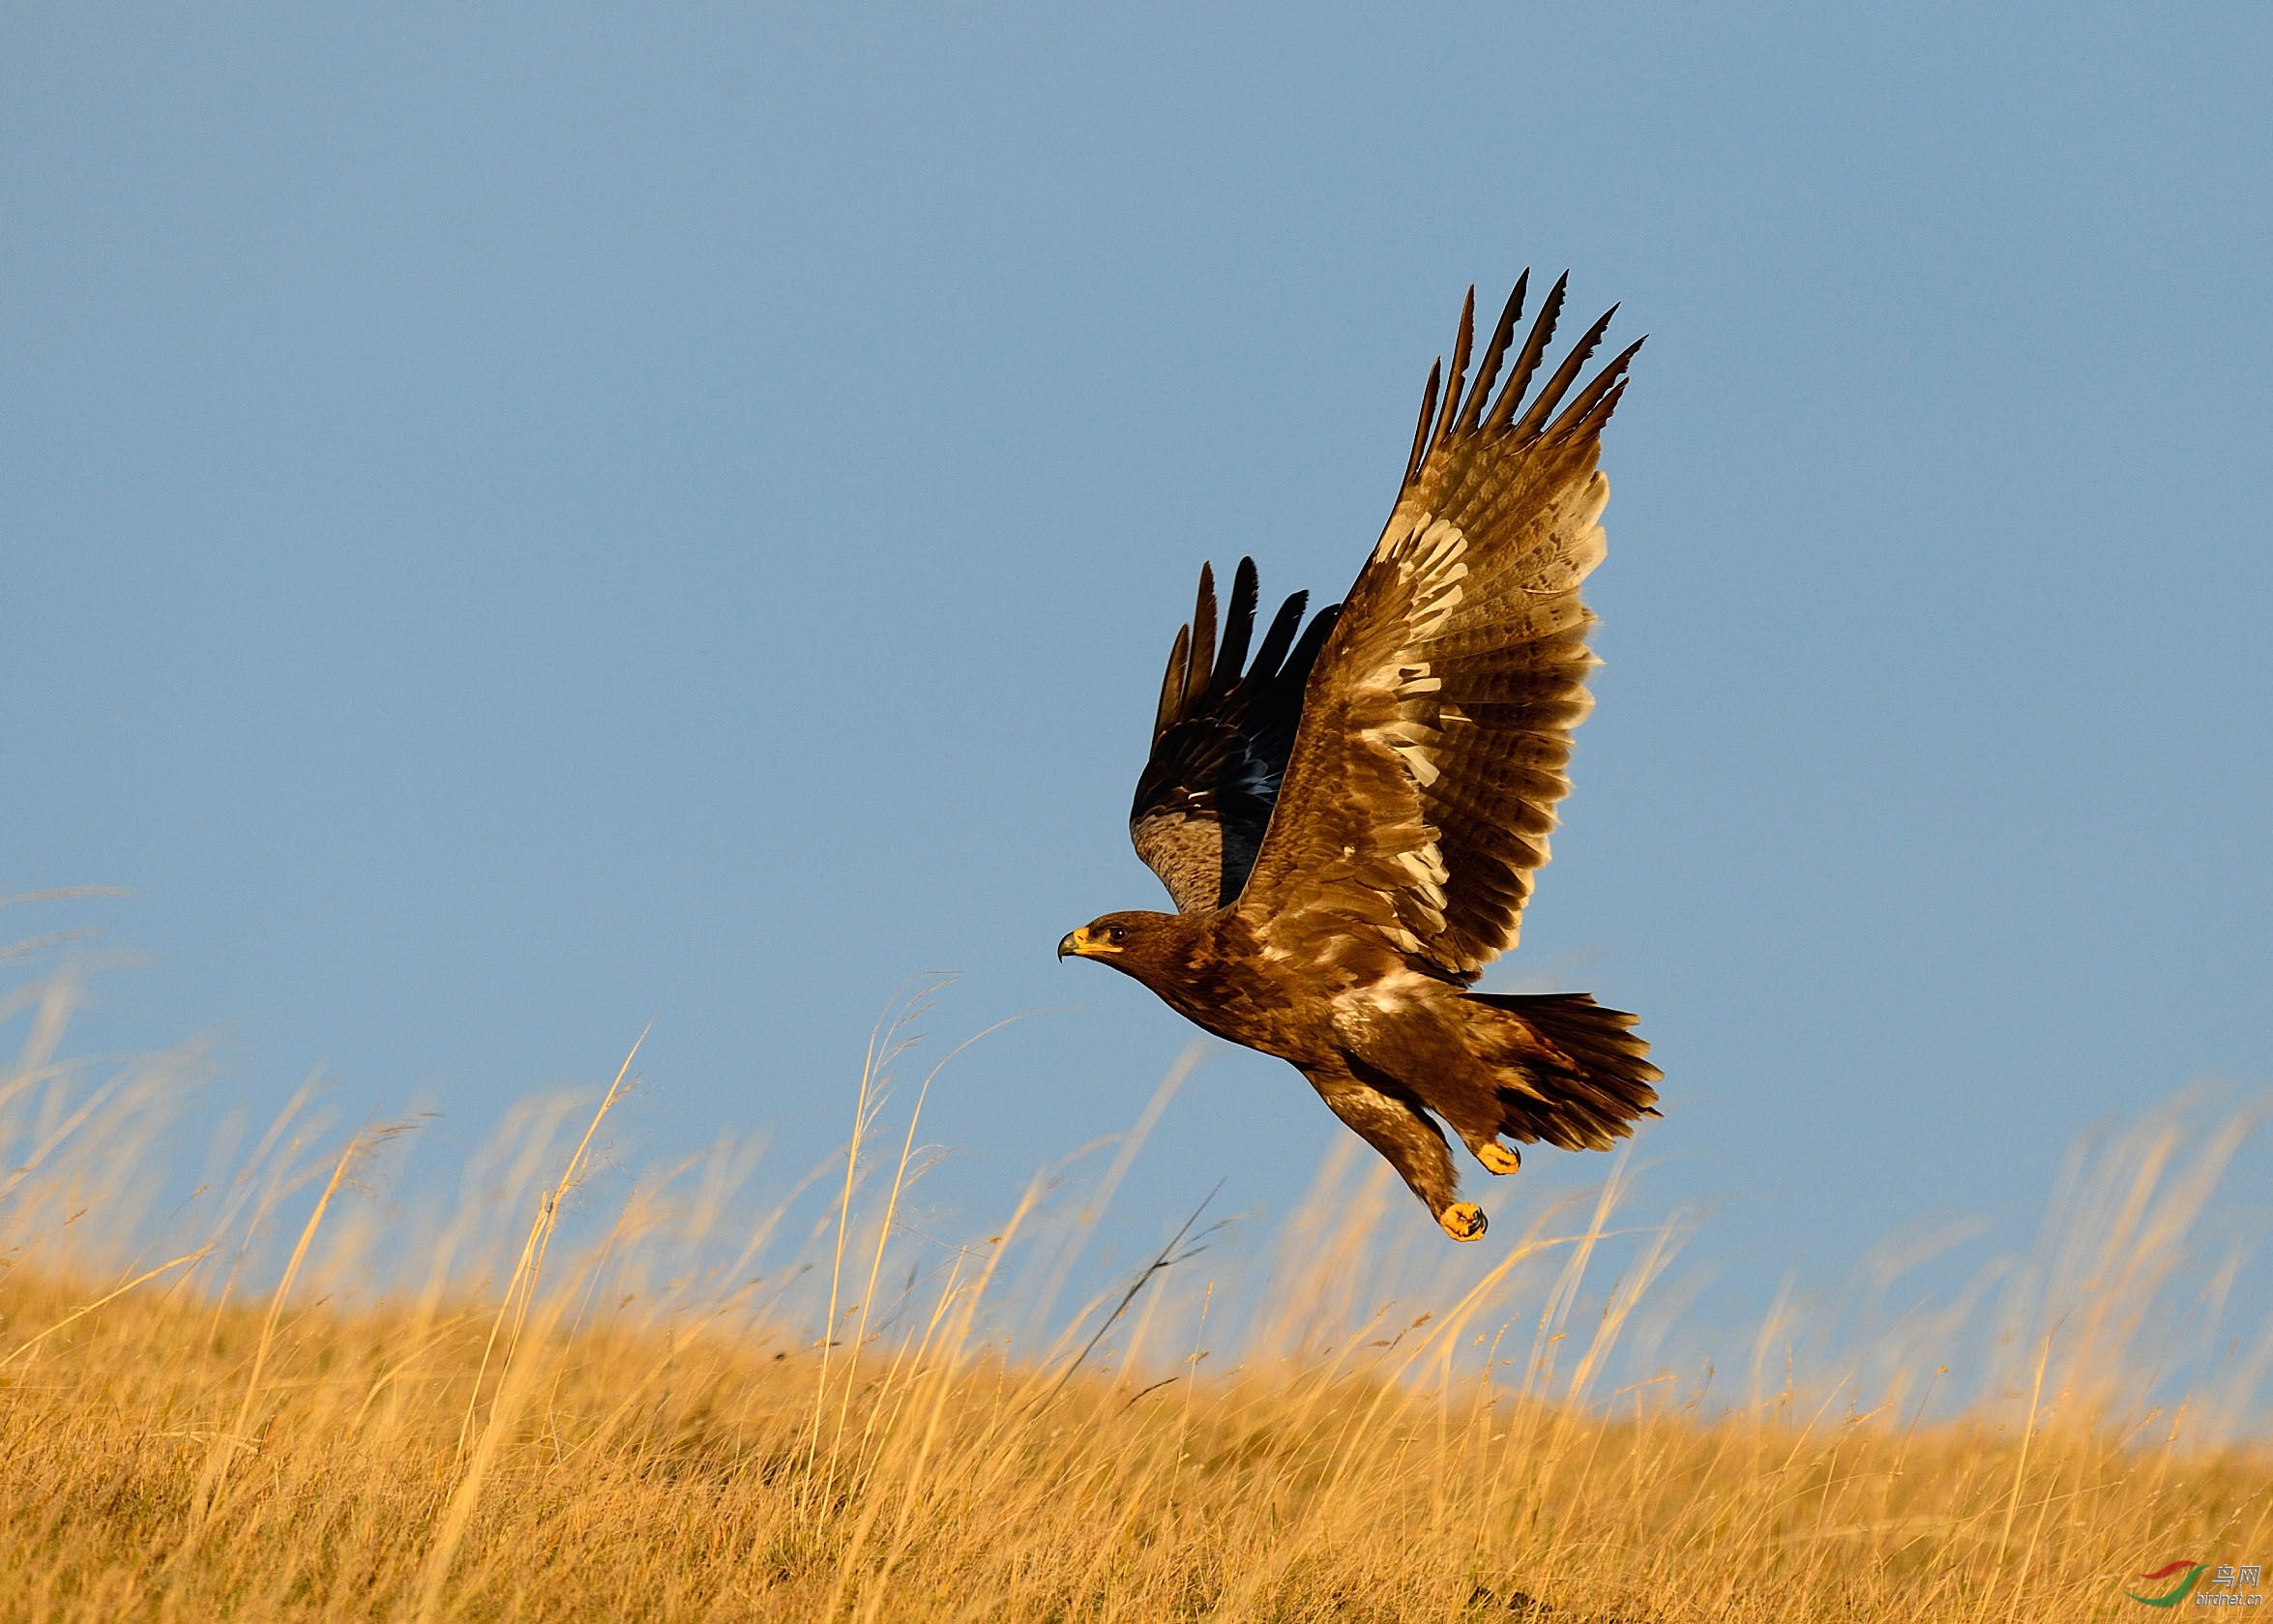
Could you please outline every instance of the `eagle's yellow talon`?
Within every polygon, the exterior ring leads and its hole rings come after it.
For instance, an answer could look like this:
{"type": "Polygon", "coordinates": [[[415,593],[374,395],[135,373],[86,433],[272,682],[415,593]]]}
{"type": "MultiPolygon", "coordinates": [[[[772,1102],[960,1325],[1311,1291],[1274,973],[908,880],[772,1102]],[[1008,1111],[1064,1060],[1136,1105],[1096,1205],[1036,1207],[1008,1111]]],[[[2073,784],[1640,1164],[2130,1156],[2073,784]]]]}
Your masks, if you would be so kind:
{"type": "Polygon", "coordinates": [[[1486,1232],[1487,1221],[1484,1211],[1477,1203],[1460,1202],[1448,1206],[1437,1215],[1440,1225],[1453,1239],[1463,1242],[1478,1239],[1486,1232]]]}
{"type": "Polygon", "coordinates": [[[1490,1172],[1498,1175],[1512,1174],[1519,1170],[1521,1164],[1520,1152],[1495,1141],[1490,1141],[1479,1147],[1476,1152],[1479,1162],[1490,1172]]]}

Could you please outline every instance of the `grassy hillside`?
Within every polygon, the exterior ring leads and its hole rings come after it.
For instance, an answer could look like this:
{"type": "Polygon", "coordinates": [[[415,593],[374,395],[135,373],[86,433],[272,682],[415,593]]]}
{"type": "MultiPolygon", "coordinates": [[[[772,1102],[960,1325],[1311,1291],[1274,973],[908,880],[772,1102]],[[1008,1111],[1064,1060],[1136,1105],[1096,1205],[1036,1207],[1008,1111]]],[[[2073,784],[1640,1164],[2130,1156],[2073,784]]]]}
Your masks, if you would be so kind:
{"type": "MultiPolygon", "coordinates": [[[[1102,1376],[1064,1383],[956,1354],[952,1303],[922,1350],[863,1361],[823,1380],[812,1357],[716,1338],[526,1331],[504,1373],[475,1396],[490,1316],[471,1308],[437,1314],[221,1312],[182,1294],[137,1291],[74,1322],[8,1372],[0,1496],[0,1613],[22,1618],[1453,1618],[1536,1597],[1554,1618],[1708,1619],[2119,1617],[2115,1581],[2154,1552],[2262,1551],[2268,1543],[2267,1462],[2055,1430],[2020,1439],[1963,1425],[1906,1431],[1862,1420],[1609,1418],[1467,1392],[1403,1392],[1331,1360],[1154,1390],[1102,1376]]],[[[10,1328],[54,1325],[82,1306],[80,1294],[17,1277],[1,1297],[10,1328]]]]}
{"type": "Polygon", "coordinates": [[[1401,1194],[1342,1157],[1253,1278],[1194,1265],[1189,1233],[1092,1303],[1053,1307],[1093,1216],[1136,1143],[1077,1203],[1034,1187],[1002,1232],[956,1246],[910,1233],[901,1220],[917,1123],[879,1116],[899,1047],[884,1034],[861,1087],[852,1154],[825,1171],[826,1218],[775,1258],[786,1199],[745,1221],[730,1200],[747,1163],[731,1150],[636,1184],[617,1212],[576,1207],[622,1083],[596,1108],[534,1102],[467,1173],[464,1206],[425,1227],[370,1199],[369,1172],[397,1127],[326,1137],[296,1103],[179,1213],[156,1211],[161,1134],[193,1055],[80,1067],[57,1060],[73,985],[59,977],[0,1007],[26,1028],[14,1069],[0,1072],[0,1616],[12,1618],[1457,1619],[1768,1620],[2154,1617],[2119,1595],[2129,1577],[2170,1560],[2260,1561],[2273,1554],[2273,1456],[2232,1441],[2237,1389],[2171,1402],[2154,1378],[2173,1354],[2156,1312],[2248,1117],[2202,1136],[2149,1125],[2077,1166],[2076,1190],[2001,1311],[2003,1373],[1964,1405],[1936,1404],[1935,1319],[1818,1381],[1785,1362],[1791,1326],[1769,1326],[1750,1391],[1617,1373],[1675,1232],[1634,1238],[1603,1282],[1615,1195],[1536,1212],[1530,1228],[1461,1252],[1463,1275],[1414,1251],[1401,1194]]]}

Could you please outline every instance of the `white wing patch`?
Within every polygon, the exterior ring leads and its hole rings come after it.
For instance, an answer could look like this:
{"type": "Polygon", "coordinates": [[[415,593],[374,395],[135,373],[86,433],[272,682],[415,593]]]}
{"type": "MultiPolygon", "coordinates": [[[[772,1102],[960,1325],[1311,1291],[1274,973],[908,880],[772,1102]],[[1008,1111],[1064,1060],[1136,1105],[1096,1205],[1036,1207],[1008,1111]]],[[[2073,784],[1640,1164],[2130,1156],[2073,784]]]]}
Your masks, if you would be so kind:
{"type": "Polygon", "coordinates": [[[1406,634],[1408,644],[1433,636],[1461,602],[1465,593],[1461,584],[1469,572],[1463,556],[1469,547],[1466,536],[1459,527],[1444,519],[1429,520],[1426,516],[1408,534],[1405,546],[1397,552],[1400,581],[1412,593],[1412,606],[1407,619],[1406,634]]]}
{"type": "Polygon", "coordinates": [[[1417,783],[1425,787],[1434,782],[1441,774],[1433,758],[1433,750],[1439,740],[1435,730],[1419,720],[1401,716],[1398,720],[1379,727],[1365,729],[1365,736],[1393,750],[1417,783]]]}
{"type": "MultiPolygon", "coordinates": [[[[1440,631],[1463,600],[1469,543],[1464,531],[1448,520],[1423,514],[1401,525],[1395,518],[1375,549],[1375,559],[1395,564],[1407,605],[1399,654],[1367,674],[1358,687],[1392,699],[1394,709],[1390,719],[1362,732],[1368,742],[1392,752],[1417,787],[1427,789],[1443,775],[1437,755],[1443,745],[1442,723],[1462,720],[1457,710],[1438,701],[1444,683],[1427,661],[1412,658],[1411,651],[1440,631]]],[[[1403,952],[1418,953],[1422,947],[1413,926],[1432,935],[1443,929],[1449,874],[1438,842],[1438,830],[1423,822],[1417,831],[1421,842],[1391,859],[1408,881],[1399,886],[1401,922],[1387,927],[1383,933],[1403,952]]]]}
{"type": "Polygon", "coordinates": [[[1398,969],[1365,986],[1340,992],[1332,1001],[1336,1028],[1352,1037],[1361,1037],[1376,1019],[1399,1017],[1419,1002],[1441,994],[1441,981],[1405,969],[1398,969]]]}
{"type": "Polygon", "coordinates": [[[1443,885],[1449,875],[1437,844],[1432,842],[1422,848],[1398,853],[1397,862],[1413,876],[1415,889],[1440,912],[1446,901],[1443,885]]]}
{"type": "MultiPolygon", "coordinates": [[[[1457,525],[1424,513],[1400,532],[1393,524],[1376,548],[1375,558],[1396,562],[1399,581],[1409,595],[1402,644],[1408,649],[1438,632],[1463,599],[1468,539],[1457,525]]],[[[1428,787],[1441,775],[1433,754],[1441,740],[1435,726],[1437,708],[1428,696],[1441,693],[1442,681],[1426,662],[1398,657],[1368,674],[1359,687],[1391,695],[1399,702],[1396,722],[1365,731],[1368,738],[1394,751],[1418,786],[1428,787]]]]}

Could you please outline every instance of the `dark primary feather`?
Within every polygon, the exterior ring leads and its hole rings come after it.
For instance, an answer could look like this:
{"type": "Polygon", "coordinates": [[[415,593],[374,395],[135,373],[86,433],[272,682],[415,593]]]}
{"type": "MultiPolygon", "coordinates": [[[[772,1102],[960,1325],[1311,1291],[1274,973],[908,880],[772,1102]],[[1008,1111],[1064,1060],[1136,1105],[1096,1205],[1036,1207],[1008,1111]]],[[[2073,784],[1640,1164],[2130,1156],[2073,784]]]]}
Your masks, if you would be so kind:
{"type": "Polygon", "coordinates": [[[1514,324],[1520,318],[1528,280],[1527,270],[1519,279],[1505,306],[1479,369],[1476,385],[1469,392],[1467,404],[1461,415],[1460,428],[1462,432],[1471,432],[1476,428],[1513,334],[1514,324]]]}
{"type": "Polygon", "coordinates": [[[1131,813],[1132,842],[1184,912],[1212,911],[1237,898],[1264,837],[1299,721],[1304,684],[1338,612],[1338,605],[1321,611],[1296,642],[1309,594],[1297,591],[1281,605],[1251,665],[1246,663],[1260,589],[1253,559],[1243,558],[1237,568],[1219,644],[1213,566],[1203,565],[1193,620],[1178,631],[1164,678],[1150,756],[1138,782],[1131,813]]]}
{"type": "Polygon", "coordinates": [[[1396,508],[1313,672],[1274,821],[1240,902],[1271,944],[1284,950],[1328,952],[1337,936],[1359,930],[1388,944],[1415,968],[1464,983],[1515,941],[1535,871],[1545,863],[1574,730],[1591,704],[1583,681],[1593,663],[1579,584],[1605,552],[1598,522],[1608,487],[1597,468],[1600,430],[1615,404],[1632,347],[1615,358],[1550,423],[1608,326],[1598,320],[1518,418],[1559,316],[1566,278],[1549,295],[1497,399],[1483,409],[1520,307],[1511,299],[1472,391],[1462,377],[1473,335],[1473,299],[1464,310],[1441,406],[1430,389],[1396,508]]]}
{"type": "Polygon", "coordinates": [[[1528,335],[1524,346],[1503,391],[1492,406],[1490,419],[1483,425],[1487,431],[1497,432],[1507,428],[1516,407],[1520,401],[1555,330],[1566,295],[1568,272],[1557,279],[1528,335]]]}

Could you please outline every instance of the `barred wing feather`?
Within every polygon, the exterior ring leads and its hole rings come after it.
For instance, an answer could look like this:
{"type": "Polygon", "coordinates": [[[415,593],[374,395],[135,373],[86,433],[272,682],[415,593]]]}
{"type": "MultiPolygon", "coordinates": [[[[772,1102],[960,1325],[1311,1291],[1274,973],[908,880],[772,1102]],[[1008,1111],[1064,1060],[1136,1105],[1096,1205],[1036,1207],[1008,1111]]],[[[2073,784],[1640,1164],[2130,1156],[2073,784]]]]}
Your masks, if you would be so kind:
{"type": "Polygon", "coordinates": [[[1617,403],[1634,344],[1571,394],[1611,316],[1598,320],[1527,404],[1524,399],[1560,314],[1565,281],[1556,282],[1494,399],[1492,390],[1520,314],[1527,273],[1499,320],[1472,386],[1466,383],[1475,301],[1471,289],[1439,408],[1439,370],[1432,370],[1403,481],[1391,517],[1309,679],[1299,727],[1273,818],[1239,906],[1279,952],[1329,954],[1351,932],[1385,941],[1417,969],[1465,982],[1516,942],[1534,871],[1547,862],[1555,806],[1567,792],[1572,733],[1591,705],[1583,682],[1594,662],[1585,642],[1594,618],[1579,598],[1580,583],[1606,553],[1600,517],[1609,487],[1597,466],[1600,433],[1617,403]]]}

